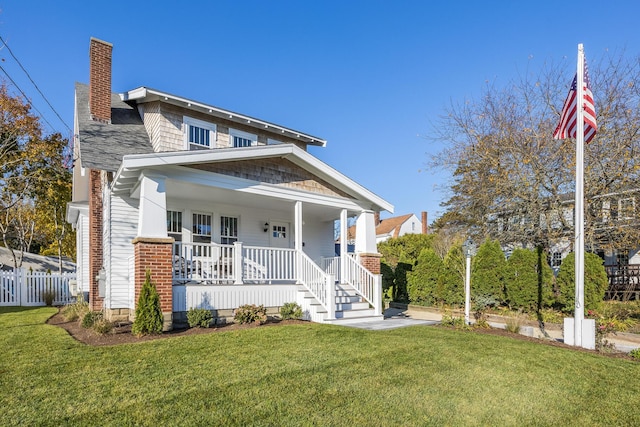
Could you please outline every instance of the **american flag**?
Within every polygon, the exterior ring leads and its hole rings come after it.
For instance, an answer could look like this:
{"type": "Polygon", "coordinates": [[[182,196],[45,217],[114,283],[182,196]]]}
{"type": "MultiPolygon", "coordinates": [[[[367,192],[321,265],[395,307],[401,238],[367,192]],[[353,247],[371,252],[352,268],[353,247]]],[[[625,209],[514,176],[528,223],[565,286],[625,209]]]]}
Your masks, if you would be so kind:
{"type": "MultiPolygon", "coordinates": [[[[577,73],[573,81],[561,113],[560,121],[553,135],[554,139],[576,138],[577,120],[577,105],[576,101],[577,95],[577,73]]],[[[584,66],[584,124],[584,142],[587,143],[591,141],[595,135],[597,130],[596,117],[593,95],[591,91],[587,65],[585,59],[584,66]]]]}

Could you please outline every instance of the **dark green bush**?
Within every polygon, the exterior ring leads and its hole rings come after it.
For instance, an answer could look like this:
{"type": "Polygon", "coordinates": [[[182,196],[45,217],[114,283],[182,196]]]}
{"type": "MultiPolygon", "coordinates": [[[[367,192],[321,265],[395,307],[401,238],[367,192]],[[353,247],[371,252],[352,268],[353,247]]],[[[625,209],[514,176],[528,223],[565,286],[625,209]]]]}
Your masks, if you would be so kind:
{"type": "Polygon", "coordinates": [[[504,288],[504,280],[506,273],[506,260],[498,241],[492,241],[488,239],[481,244],[476,255],[473,257],[471,277],[471,293],[472,297],[480,295],[489,296],[499,303],[503,303],[505,299],[504,288]]]}
{"type": "Polygon", "coordinates": [[[415,266],[412,271],[407,274],[407,288],[409,299],[412,304],[423,305],[433,305],[437,299],[437,294],[438,282],[444,270],[444,261],[430,248],[422,250],[415,266]]]}
{"type": "Polygon", "coordinates": [[[189,327],[192,328],[196,327],[207,328],[209,327],[213,319],[213,315],[211,311],[207,309],[201,308],[190,308],[187,313],[187,319],[189,327]]]}
{"type": "Polygon", "coordinates": [[[515,249],[511,255],[507,262],[507,273],[505,282],[506,298],[507,302],[512,309],[522,309],[526,311],[538,311],[542,308],[551,306],[554,300],[553,291],[553,272],[547,261],[546,256],[540,250],[515,249]]]}
{"type": "Polygon", "coordinates": [[[246,305],[241,306],[234,310],[234,322],[241,324],[246,324],[253,323],[258,325],[265,323],[267,319],[266,310],[264,306],[262,305],[259,306],[246,304],[246,305]]]}
{"type": "Polygon", "coordinates": [[[302,319],[303,314],[302,309],[298,304],[294,302],[286,303],[280,308],[280,313],[282,320],[288,320],[290,319],[295,320],[302,319]]]}
{"type": "Polygon", "coordinates": [[[465,263],[461,245],[456,245],[450,249],[444,259],[444,270],[438,281],[438,285],[436,291],[436,301],[450,305],[460,305],[464,304],[464,285],[465,263]]]}
{"type": "Polygon", "coordinates": [[[163,326],[163,316],[161,311],[159,295],[154,284],[151,282],[151,274],[149,270],[146,271],[146,278],[141,290],[135,314],[135,320],[132,326],[132,333],[137,336],[149,334],[158,334],[162,332],[163,326]]]}
{"type": "MultiPolygon", "coordinates": [[[[605,293],[608,286],[608,278],[603,264],[603,260],[597,255],[590,253],[585,253],[584,272],[584,309],[598,310],[604,298],[605,293]]],[[[575,304],[575,254],[572,252],[566,256],[561,265],[557,278],[558,292],[559,290],[558,302],[564,311],[573,311],[575,304]]]]}

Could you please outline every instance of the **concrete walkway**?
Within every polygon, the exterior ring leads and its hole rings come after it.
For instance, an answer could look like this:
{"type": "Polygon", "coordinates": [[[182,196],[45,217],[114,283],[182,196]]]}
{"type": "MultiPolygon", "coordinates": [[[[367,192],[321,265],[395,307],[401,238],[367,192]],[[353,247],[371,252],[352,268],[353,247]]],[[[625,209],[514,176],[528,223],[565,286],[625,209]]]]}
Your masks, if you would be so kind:
{"type": "MultiPolygon", "coordinates": [[[[439,312],[420,307],[410,307],[406,308],[387,308],[384,313],[384,320],[370,320],[364,319],[342,320],[335,324],[344,326],[370,330],[388,330],[410,326],[423,325],[434,325],[441,322],[442,316],[439,312]]],[[[625,333],[617,333],[606,338],[618,351],[627,352],[640,347],[640,335],[625,333]]],[[[554,339],[561,342],[563,341],[563,331],[556,325],[549,325],[545,330],[547,337],[538,327],[530,326],[523,326],[520,333],[524,335],[539,338],[554,339]]],[[[503,319],[498,316],[490,316],[489,323],[491,327],[505,329],[506,325],[503,319]]]]}

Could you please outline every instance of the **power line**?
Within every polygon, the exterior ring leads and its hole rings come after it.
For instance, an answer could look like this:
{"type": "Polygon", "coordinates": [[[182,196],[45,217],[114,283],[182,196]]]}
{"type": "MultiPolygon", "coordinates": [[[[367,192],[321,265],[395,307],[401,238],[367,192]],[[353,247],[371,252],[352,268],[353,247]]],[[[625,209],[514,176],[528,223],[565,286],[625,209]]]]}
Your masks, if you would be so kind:
{"type": "MultiPolygon", "coordinates": [[[[2,66],[0,64],[0,69],[7,77],[23,96],[26,102],[29,102],[29,99],[25,93],[10,76],[2,66]]],[[[52,130],[56,130],[55,129],[51,124],[37,108],[33,103],[30,103],[32,108],[34,108],[38,114],[48,125],[52,130]]]]}
{"type": "MultiPolygon", "coordinates": [[[[17,58],[13,53],[11,49],[8,44],[7,44],[0,35],[0,42],[6,47],[10,54],[23,71],[27,76],[33,85],[40,94],[45,101],[61,122],[67,129],[71,133],[73,133],[71,129],[52,105],[31,77],[30,75],[17,58]]],[[[53,129],[54,129],[48,121],[41,115],[43,118],[49,125],[53,129]]],[[[8,75],[3,68],[4,73],[8,76],[8,75]]]]}

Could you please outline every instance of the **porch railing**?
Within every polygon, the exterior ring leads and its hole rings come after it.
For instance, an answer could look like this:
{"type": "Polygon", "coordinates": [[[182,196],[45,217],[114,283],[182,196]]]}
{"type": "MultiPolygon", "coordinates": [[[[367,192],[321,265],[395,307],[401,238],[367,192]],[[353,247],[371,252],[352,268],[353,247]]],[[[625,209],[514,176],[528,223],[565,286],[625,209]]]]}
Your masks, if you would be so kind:
{"type": "Polygon", "coordinates": [[[336,281],[339,283],[341,282],[340,265],[340,257],[328,257],[326,258],[322,258],[321,262],[321,266],[324,271],[328,274],[334,275],[336,281]]]}
{"type": "Polygon", "coordinates": [[[174,244],[173,257],[173,272],[174,282],[181,283],[187,283],[191,282],[200,283],[235,283],[235,278],[234,271],[236,266],[235,262],[236,252],[234,245],[223,245],[207,243],[192,243],[178,242],[174,244]]]}
{"type": "Polygon", "coordinates": [[[377,316],[382,313],[381,301],[382,289],[381,276],[372,273],[359,263],[354,254],[347,254],[345,261],[345,271],[340,272],[344,282],[348,283],[374,308],[377,316]]]}
{"type": "Polygon", "coordinates": [[[325,273],[322,268],[315,263],[303,252],[298,253],[299,280],[307,289],[320,303],[328,311],[328,319],[335,319],[335,279],[333,275],[325,273]]]}
{"type": "Polygon", "coordinates": [[[640,264],[630,264],[628,265],[605,265],[605,269],[608,277],[608,288],[605,294],[606,298],[616,300],[628,301],[633,299],[640,300],[640,264]]]}
{"type": "Polygon", "coordinates": [[[243,258],[242,262],[243,266],[243,282],[271,282],[296,281],[295,266],[296,251],[293,249],[271,248],[262,247],[244,246],[242,250],[243,258]]]}

